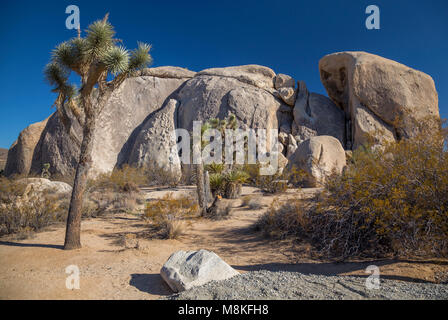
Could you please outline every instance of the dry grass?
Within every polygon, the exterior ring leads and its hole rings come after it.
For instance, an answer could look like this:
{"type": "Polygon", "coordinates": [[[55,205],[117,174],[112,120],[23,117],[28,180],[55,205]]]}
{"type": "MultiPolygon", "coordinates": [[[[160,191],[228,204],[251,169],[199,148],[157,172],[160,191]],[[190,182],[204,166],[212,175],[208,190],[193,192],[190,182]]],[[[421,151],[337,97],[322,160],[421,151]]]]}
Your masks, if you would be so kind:
{"type": "Polygon", "coordinates": [[[65,194],[57,194],[53,192],[34,192],[32,189],[25,194],[26,184],[21,182],[4,178],[0,178],[0,235],[11,234],[18,234],[22,239],[30,234],[54,223],[65,220],[67,213],[69,196],[65,194]]]}
{"type": "Polygon", "coordinates": [[[154,236],[169,239],[175,239],[181,236],[184,232],[186,225],[186,221],[197,216],[199,212],[199,208],[196,200],[192,200],[184,196],[182,197],[175,198],[172,193],[169,193],[161,199],[149,201],[146,205],[145,211],[143,217],[149,224],[151,229],[154,231],[154,236]]]}
{"type": "Polygon", "coordinates": [[[259,196],[247,195],[243,197],[242,198],[242,207],[246,207],[251,210],[257,210],[262,208],[263,207],[262,200],[262,196],[259,196]]]}

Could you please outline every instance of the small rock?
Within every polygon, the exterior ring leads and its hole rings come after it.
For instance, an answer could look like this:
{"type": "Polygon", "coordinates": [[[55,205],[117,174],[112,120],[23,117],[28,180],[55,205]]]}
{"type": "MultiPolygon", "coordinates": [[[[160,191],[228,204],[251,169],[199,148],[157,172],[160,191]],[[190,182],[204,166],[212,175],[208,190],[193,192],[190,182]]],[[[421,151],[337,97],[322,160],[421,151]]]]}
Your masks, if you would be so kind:
{"type": "Polygon", "coordinates": [[[275,78],[274,83],[275,89],[279,90],[280,88],[287,87],[292,87],[294,90],[295,86],[295,81],[291,76],[284,74],[277,74],[275,78]]]}

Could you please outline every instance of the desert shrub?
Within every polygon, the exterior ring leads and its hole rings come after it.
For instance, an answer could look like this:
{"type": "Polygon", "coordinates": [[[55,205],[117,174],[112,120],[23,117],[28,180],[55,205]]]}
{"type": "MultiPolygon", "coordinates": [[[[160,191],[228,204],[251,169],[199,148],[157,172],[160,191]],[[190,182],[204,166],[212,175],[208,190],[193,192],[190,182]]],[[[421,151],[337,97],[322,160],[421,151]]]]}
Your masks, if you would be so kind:
{"type": "Polygon", "coordinates": [[[138,185],[143,185],[148,183],[148,176],[144,169],[140,168],[133,167],[128,165],[124,165],[121,169],[115,169],[110,173],[105,173],[100,175],[94,180],[90,181],[90,188],[99,189],[104,189],[106,190],[126,192],[135,191],[138,189],[138,185]]]}
{"type": "Polygon", "coordinates": [[[281,201],[278,199],[274,199],[266,212],[258,220],[255,225],[256,230],[262,231],[269,237],[276,239],[283,239],[289,236],[296,236],[307,237],[309,222],[309,204],[305,201],[294,199],[289,200],[285,202],[281,201]]]}
{"type": "Polygon", "coordinates": [[[211,174],[221,174],[225,171],[226,167],[225,164],[221,163],[219,164],[215,163],[211,163],[204,166],[204,170],[209,172],[211,174]]]}
{"type": "Polygon", "coordinates": [[[226,185],[226,180],[224,175],[220,173],[212,173],[209,175],[210,187],[210,188],[214,196],[218,196],[218,195],[222,196],[224,194],[226,185]]]}
{"type": "Polygon", "coordinates": [[[163,238],[171,239],[179,237],[183,232],[186,219],[195,217],[199,212],[199,208],[196,201],[186,197],[181,197],[175,198],[172,193],[168,193],[163,198],[147,202],[143,218],[149,222],[157,235],[163,238]]]}
{"type": "Polygon", "coordinates": [[[59,194],[50,191],[46,192],[36,192],[29,190],[25,195],[26,184],[22,182],[1,178],[0,181],[0,235],[17,233],[26,234],[39,230],[53,223],[60,221],[65,221],[68,207],[68,195],[64,194],[59,194]]]}
{"type": "Polygon", "coordinates": [[[74,181],[74,173],[72,174],[65,175],[59,174],[52,174],[50,180],[53,181],[57,181],[66,183],[73,187],[74,181]]]}
{"type": "Polygon", "coordinates": [[[229,171],[214,172],[209,175],[210,188],[214,197],[218,196],[224,196],[227,198],[238,198],[241,194],[242,188],[242,184],[248,182],[249,175],[245,172],[241,170],[235,168],[229,171]]]}
{"type": "Polygon", "coordinates": [[[424,122],[417,135],[412,138],[388,144],[382,147],[365,147],[357,149],[342,175],[332,175],[326,181],[325,190],[309,204],[296,207],[286,204],[280,208],[269,210],[262,219],[266,221],[275,216],[282,217],[287,221],[293,216],[298,219],[297,224],[270,224],[273,230],[284,230],[310,240],[321,254],[344,259],[355,256],[385,256],[391,254],[413,256],[448,256],[448,154],[444,144],[446,136],[443,130],[426,132],[424,122]]]}
{"type": "Polygon", "coordinates": [[[139,185],[148,184],[148,175],[146,170],[125,165],[120,169],[116,169],[111,173],[99,175],[96,179],[89,181],[86,197],[92,208],[96,205],[96,210],[91,210],[89,216],[93,217],[98,216],[106,212],[132,212],[136,210],[141,200],[142,195],[140,191],[139,185]]]}
{"type": "Polygon", "coordinates": [[[230,218],[232,211],[232,206],[231,202],[224,200],[223,201],[220,195],[216,196],[212,204],[208,209],[207,207],[206,213],[202,215],[204,216],[202,217],[213,220],[222,220],[230,218]]]}
{"type": "Polygon", "coordinates": [[[262,197],[260,196],[247,195],[243,197],[242,198],[242,207],[246,207],[251,210],[255,210],[260,209],[263,207],[262,202],[262,197]]]}
{"type": "Polygon", "coordinates": [[[110,213],[132,213],[136,211],[142,200],[142,195],[138,192],[120,192],[108,190],[100,190],[90,189],[85,198],[83,209],[84,214],[89,217],[97,217],[102,215],[107,212],[110,213]]]}
{"type": "Polygon", "coordinates": [[[289,170],[285,167],[282,172],[278,172],[272,175],[260,175],[260,164],[258,163],[256,164],[246,164],[243,169],[248,175],[248,180],[249,184],[256,187],[261,189],[264,192],[272,194],[281,193],[285,192],[289,186],[300,187],[305,186],[306,179],[309,175],[303,170],[299,170],[295,167],[289,170]]]}
{"type": "Polygon", "coordinates": [[[182,182],[184,177],[179,177],[171,171],[155,166],[145,167],[144,171],[147,177],[147,184],[151,186],[163,186],[176,187],[182,182]]]}

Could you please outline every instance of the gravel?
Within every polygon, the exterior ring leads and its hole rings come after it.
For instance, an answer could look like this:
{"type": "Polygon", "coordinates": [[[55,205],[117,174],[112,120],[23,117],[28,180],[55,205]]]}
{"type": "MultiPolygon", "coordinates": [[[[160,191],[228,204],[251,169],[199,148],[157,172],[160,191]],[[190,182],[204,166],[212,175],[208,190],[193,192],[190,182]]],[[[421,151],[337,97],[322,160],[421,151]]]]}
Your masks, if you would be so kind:
{"type": "Polygon", "coordinates": [[[284,300],[319,299],[331,300],[352,299],[431,299],[444,300],[448,299],[448,284],[419,283],[385,279],[380,279],[380,289],[366,289],[366,277],[344,276],[307,275],[295,272],[254,271],[239,275],[223,281],[214,281],[178,294],[166,297],[163,299],[182,300],[209,300],[213,299],[224,300],[247,300],[251,299],[284,300]]]}

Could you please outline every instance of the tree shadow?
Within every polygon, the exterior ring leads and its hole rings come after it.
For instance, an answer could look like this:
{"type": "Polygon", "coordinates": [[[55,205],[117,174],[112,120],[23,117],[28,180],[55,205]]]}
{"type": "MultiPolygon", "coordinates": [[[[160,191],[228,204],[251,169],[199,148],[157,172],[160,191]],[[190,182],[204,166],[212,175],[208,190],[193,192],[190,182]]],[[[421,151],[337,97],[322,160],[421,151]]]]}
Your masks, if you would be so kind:
{"type": "Polygon", "coordinates": [[[6,241],[0,241],[0,245],[10,246],[21,247],[33,247],[50,248],[63,250],[63,246],[61,245],[41,244],[27,243],[22,243],[6,241]]]}
{"type": "Polygon", "coordinates": [[[131,279],[129,283],[132,286],[143,292],[150,293],[148,294],[164,296],[172,295],[173,293],[166,283],[164,281],[160,274],[131,274],[131,279]]]}

